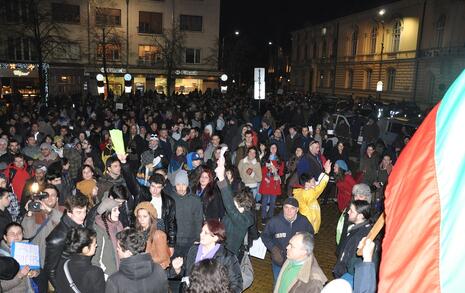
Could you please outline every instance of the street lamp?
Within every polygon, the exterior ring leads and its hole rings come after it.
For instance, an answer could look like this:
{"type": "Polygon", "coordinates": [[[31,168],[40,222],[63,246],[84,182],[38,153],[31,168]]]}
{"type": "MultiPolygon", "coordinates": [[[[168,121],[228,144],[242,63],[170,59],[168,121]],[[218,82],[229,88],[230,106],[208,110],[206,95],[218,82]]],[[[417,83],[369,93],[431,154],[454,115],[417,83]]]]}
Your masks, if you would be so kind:
{"type": "Polygon", "coordinates": [[[237,30],[233,33],[237,36],[241,35],[240,34],[240,31],[237,30]]]}
{"type": "Polygon", "coordinates": [[[381,18],[377,21],[378,25],[378,27],[380,23],[382,27],[382,31],[381,50],[380,56],[379,71],[378,77],[377,90],[378,100],[381,100],[381,93],[383,89],[383,84],[381,78],[382,70],[382,66],[384,50],[384,33],[385,29],[383,16],[385,15],[386,11],[385,9],[381,9],[377,12],[380,17],[381,18]]]}
{"type": "Polygon", "coordinates": [[[268,41],[268,45],[272,46],[271,45],[273,44],[272,41],[268,41]]]}

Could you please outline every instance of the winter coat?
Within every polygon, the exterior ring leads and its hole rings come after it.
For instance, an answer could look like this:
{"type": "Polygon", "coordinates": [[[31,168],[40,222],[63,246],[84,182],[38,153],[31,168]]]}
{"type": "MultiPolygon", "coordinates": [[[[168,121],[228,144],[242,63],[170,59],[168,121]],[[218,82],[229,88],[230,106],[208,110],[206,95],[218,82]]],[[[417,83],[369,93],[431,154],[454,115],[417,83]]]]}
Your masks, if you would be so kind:
{"type": "Polygon", "coordinates": [[[352,198],[352,189],[356,182],[353,177],[349,174],[345,174],[341,180],[337,181],[336,180],[337,192],[337,203],[339,211],[341,212],[346,208],[347,208],[352,198]]]}
{"type": "Polygon", "coordinates": [[[95,254],[92,259],[92,264],[102,269],[106,277],[107,277],[114,273],[118,270],[119,260],[117,253],[116,246],[116,234],[124,229],[120,222],[112,223],[107,220],[108,230],[111,236],[108,235],[105,225],[100,215],[98,215],[95,220],[94,229],[96,233],[97,246],[95,254]]]}
{"type": "Polygon", "coordinates": [[[159,264],[165,270],[170,264],[170,253],[169,248],[167,244],[167,238],[166,233],[160,230],[151,229],[148,233],[147,243],[146,248],[146,252],[150,254],[154,262],[159,264]]]}
{"type": "Polygon", "coordinates": [[[30,242],[39,246],[39,249],[41,266],[44,267],[46,248],[46,239],[48,236],[59,223],[63,215],[61,211],[55,208],[47,215],[43,212],[37,212],[33,213],[30,217],[26,215],[23,219],[21,224],[23,228],[23,235],[24,239],[29,239],[33,237],[35,238],[30,242]],[[48,217],[49,219],[37,235],[38,230],[41,226],[45,222],[48,217]]]}
{"type": "Polygon", "coordinates": [[[226,211],[223,220],[225,227],[227,237],[225,245],[227,249],[234,253],[234,254],[238,255],[241,246],[247,233],[249,228],[254,224],[254,216],[253,211],[245,211],[241,214],[234,204],[233,196],[231,188],[225,180],[217,182],[220,191],[224,206],[226,211]]]}
{"type": "MultiPolygon", "coordinates": [[[[32,293],[34,292],[30,284],[30,279],[26,277],[24,278],[19,278],[19,271],[12,280],[1,280],[0,291],[7,293],[32,293]]],[[[10,257],[11,253],[10,248],[3,239],[0,243],[0,256],[6,256],[10,257]]]]}
{"type": "Polygon", "coordinates": [[[299,161],[297,167],[297,172],[300,178],[301,175],[305,173],[309,174],[312,178],[313,177],[316,181],[320,175],[323,171],[323,164],[324,164],[320,157],[313,156],[312,154],[308,153],[300,160],[299,161]]]}
{"type": "Polygon", "coordinates": [[[44,271],[41,273],[47,273],[49,280],[54,287],[56,287],[56,270],[61,259],[62,258],[68,259],[69,255],[63,251],[65,244],[65,240],[68,232],[73,228],[81,227],[83,226],[77,224],[66,214],[64,214],[61,219],[60,222],[53,230],[46,239],[46,250],[45,254],[44,271]]]}
{"type": "Polygon", "coordinates": [[[355,265],[354,286],[354,293],[375,293],[377,289],[376,271],[376,267],[374,262],[360,262],[355,265]]]}
{"type": "Polygon", "coordinates": [[[267,224],[261,236],[263,242],[267,249],[271,251],[277,248],[280,252],[282,259],[285,260],[286,258],[286,248],[288,244],[290,239],[298,232],[308,232],[314,235],[314,230],[308,219],[299,213],[297,215],[296,219],[292,223],[285,219],[283,212],[273,217],[267,224]]]}
{"type": "Polygon", "coordinates": [[[284,174],[284,161],[279,162],[279,164],[277,160],[271,160],[271,162],[277,170],[277,174],[273,174],[267,166],[266,163],[262,168],[262,180],[259,189],[259,193],[263,195],[272,195],[277,196],[281,195],[281,178],[284,174]]]}
{"type": "MultiPolygon", "coordinates": [[[[304,262],[301,268],[296,277],[290,284],[288,288],[288,293],[320,293],[324,285],[328,280],[318,263],[316,259],[312,253],[304,262]]],[[[288,259],[282,267],[274,288],[274,293],[278,293],[280,288],[283,275],[290,263],[288,259]]]]}
{"type": "Polygon", "coordinates": [[[209,188],[213,189],[210,191],[212,194],[209,200],[206,195],[207,190],[197,191],[195,195],[199,196],[202,202],[203,211],[204,219],[208,220],[209,219],[222,219],[225,213],[223,203],[217,187],[216,186],[216,182],[213,182],[209,188]]]}
{"type": "Polygon", "coordinates": [[[149,253],[141,253],[121,260],[119,271],[114,274],[107,280],[105,292],[108,293],[164,293],[169,292],[167,277],[164,271],[159,264],[154,263],[149,253]]]}
{"type": "Polygon", "coordinates": [[[245,185],[246,186],[250,188],[256,188],[261,181],[262,179],[262,174],[260,162],[256,159],[255,159],[251,161],[246,157],[240,161],[238,165],[238,169],[240,176],[242,180],[245,185]],[[251,169],[252,172],[249,175],[247,171],[248,170],[251,169]]]}
{"type": "Polygon", "coordinates": [[[18,201],[21,201],[21,199],[23,191],[26,181],[30,178],[31,178],[32,173],[26,163],[25,163],[23,168],[18,168],[13,164],[15,163],[11,163],[7,168],[5,171],[5,175],[7,179],[10,183],[14,193],[15,193],[18,199],[18,201]],[[11,181],[9,180],[12,179],[11,181]]]}
{"type": "Polygon", "coordinates": [[[172,188],[170,196],[175,201],[176,217],[177,232],[176,241],[176,246],[189,246],[199,239],[203,221],[203,211],[202,204],[199,198],[193,195],[188,191],[186,195],[182,196],[177,193],[174,187],[172,188]]]}
{"type": "Polygon", "coordinates": [[[337,256],[337,260],[334,268],[333,273],[336,278],[339,278],[346,273],[350,271],[354,272],[354,267],[353,269],[354,262],[353,258],[358,258],[361,262],[361,257],[356,255],[357,248],[360,241],[363,237],[367,236],[373,225],[367,220],[357,225],[349,226],[349,227],[346,235],[342,235],[341,240],[336,252],[337,256]]]}
{"type": "Polygon", "coordinates": [[[318,202],[318,198],[322,193],[326,187],[329,180],[329,176],[323,172],[319,178],[318,183],[315,187],[308,190],[301,188],[294,189],[293,194],[299,203],[299,212],[306,217],[312,225],[314,229],[315,234],[318,233],[321,223],[321,214],[320,207],[318,202]]]}
{"type": "MultiPolygon", "coordinates": [[[[72,279],[80,292],[85,293],[100,293],[105,291],[105,280],[103,270],[97,266],[91,264],[91,256],[86,256],[79,254],[75,254],[70,257],[70,261],[68,263],[68,269],[72,279]]],[[[62,259],[58,267],[57,272],[56,291],[62,293],[74,293],[70,286],[64,271],[64,264],[66,260],[62,259]]]]}
{"type": "MultiPolygon", "coordinates": [[[[12,218],[7,208],[6,207],[4,211],[0,210],[0,235],[1,235],[4,235],[4,232],[7,225],[12,222],[12,218]]],[[[3,240],[3,236],[2,237],[3,240]]]]}
{"type": "MultiPolygon", "coordinates": [[[[225,267],[227,271],[230,284],[231,292],[238,293],[242,292],[243,286],[242,274],[241,273],[240,264],[237,258],[233,253],[229,251],[222,245],[220,247],[213,257],[217,262],[225,267]]],[[[197,253],[199,248],[198,243],[190,248],[185,260],[185,266],[184,264],[185,271],[184,276],[190,276],[192,272],[194,266],[197,253]]]]}
{"type": "MultiPolygon", "coordinates": [[[[169,247],[175,247],[176,243],[177,228],[176,217],[176,208],[174,199],[172,198],[163,191],[162,191],[161,195],[162,203],[162,213],[159,219],[163,220],[163,224],[164,228],[163,231],[167,234],[169,247]]],[[[152,197],[147,187],[141,187],[141,191],[140,195],[136,201],[136,205],[141,202],[145,201],[152,202],[152,197]]]]}
{"type": "Polygon", "coordinates": [[[379,157],[376,152],[370,157],[368,157],[365,153],[360,160],[360,171],[363,172],[363,177],[362,182],[367,184],[370,186],[372,185],[374,181],[376,181],[377,176],[377,172],[379,164],[379,157]]]}

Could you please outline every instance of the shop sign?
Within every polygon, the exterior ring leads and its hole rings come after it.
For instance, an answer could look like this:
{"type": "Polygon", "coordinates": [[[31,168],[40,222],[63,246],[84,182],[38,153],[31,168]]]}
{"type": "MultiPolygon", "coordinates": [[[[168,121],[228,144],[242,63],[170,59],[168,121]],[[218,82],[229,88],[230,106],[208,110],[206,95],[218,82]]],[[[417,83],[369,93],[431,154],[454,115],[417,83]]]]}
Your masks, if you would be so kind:
{"type": "MultiPolygon", "coordinates": [[[[126,69],[124,68],[107,68],[107,73],[117,74],[121,74],[126,73],[126,69]]],[[[104,73],[105,71],[103,67],[100,70],[101,73],[104,73]]]]}
{"type": "Polygon", "coordinates": [[[198,71],[181,70],[176,70],[175,73],[177,75],[198,75],[198,71]]]}
{"type": "Polygon", "coordinates": [[[23,76],[28,76],[30,73],[30,71],[23,71],[19,69],[15,69],[14,71],[13,69],[13,74],[16,76],[22,77],[23,76]]]}

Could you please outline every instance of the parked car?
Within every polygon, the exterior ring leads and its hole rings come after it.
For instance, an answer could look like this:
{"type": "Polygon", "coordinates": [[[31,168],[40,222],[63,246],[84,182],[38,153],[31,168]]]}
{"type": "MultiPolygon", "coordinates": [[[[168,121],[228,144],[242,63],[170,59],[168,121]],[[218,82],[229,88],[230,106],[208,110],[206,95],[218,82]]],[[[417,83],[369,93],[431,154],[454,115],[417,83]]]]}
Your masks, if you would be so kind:
{"type": "Polygon", "coordinates": [[[420,124],[422,122],[417,119],[412,119],[393,117],[381,117],[377,123],[380,129],[380,137],[384,142],[386,146],[392,146],[396,140],[401,139],[405,136],[412,136],[415,132],[420,124]]]}

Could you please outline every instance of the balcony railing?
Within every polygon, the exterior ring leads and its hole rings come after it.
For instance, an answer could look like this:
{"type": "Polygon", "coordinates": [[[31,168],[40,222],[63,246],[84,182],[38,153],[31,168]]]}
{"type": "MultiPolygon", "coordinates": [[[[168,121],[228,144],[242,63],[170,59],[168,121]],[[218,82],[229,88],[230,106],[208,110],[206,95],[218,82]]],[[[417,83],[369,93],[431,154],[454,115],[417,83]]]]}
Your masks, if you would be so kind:
{"type": "Polygon", "coordinates": [[[420,50],[419,55],[419,57],[428,58],[432,57],[447,56],[465,56],[465,47],[448,47],[444,48],[433,48],[420,50]]]}
{"type": "Polygon", "coordinates": [[[138,65],[141,66],[160,66],[161,64],[161,60],[150,60],[142,59],[138,59],[138,65]]]}

